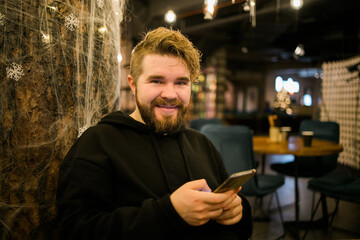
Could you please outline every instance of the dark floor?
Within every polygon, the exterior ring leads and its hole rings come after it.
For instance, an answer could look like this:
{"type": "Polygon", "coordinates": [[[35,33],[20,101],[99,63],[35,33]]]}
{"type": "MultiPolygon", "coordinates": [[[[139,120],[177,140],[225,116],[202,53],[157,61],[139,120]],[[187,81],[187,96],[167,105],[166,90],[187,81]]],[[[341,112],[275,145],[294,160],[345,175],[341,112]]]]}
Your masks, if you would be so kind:
{"type": "MultiPolygon", "coordinates": [[[[326,230],[322,230],[318,228],[314,228],[307,233],[306,240],[314,239],[318,240],[339,239],[360,239],[360,204],[350,203],[351,202],[340,201],[338,211],[334,218],[332,227],[326,230]]],[[[255,216],[260,218],[269,217],[269,221],[263,220],[254,220],[254,228],[252,240],[267,240],[278,239],[283,233],[283,228],[281,224],[279,214],[276,203],[275,198],[271,201],[270,207],[268,207],[270,201],[270,195],[263,199],[263,208],[256,208],[255,216]]],[[[285,222],[294,221],[295,217],[294,204],[294,179],[291,177],[285,177],[285,183],[278,191],[281,206],[285,222]]],[[[299,178],[300,200],[300,221],[308,221],[311,217],[311,213],[313,192],[307,189],[307,184],[308,178],[299,178]]],[[[269,155],[266,159],[265,174],[278,174],[270,169],[270,164],[276,162],[285,162],[293,160],[292,155],[269,155]]],[[[330,198],[327,201],[329,214],[332,213],[335,207],[335,200],[330,198]]],[[[295,239],[288,229],[285,236],[279,239],[290,240],[295,239]]],[[[315,221],[321,217],[321,210],[320,208],[315,216],[315,221]]],[[[300,230],[300,239],[303,239],[305,230],[300,230]]],[[[254,205],[255,199],[250,197],[249,200],[252,205],[254,205]]],[[[254,156],[260,162],[261,156],[254,156]]],[[[316,193],[315,200],[319,197],[316,193]]]]}

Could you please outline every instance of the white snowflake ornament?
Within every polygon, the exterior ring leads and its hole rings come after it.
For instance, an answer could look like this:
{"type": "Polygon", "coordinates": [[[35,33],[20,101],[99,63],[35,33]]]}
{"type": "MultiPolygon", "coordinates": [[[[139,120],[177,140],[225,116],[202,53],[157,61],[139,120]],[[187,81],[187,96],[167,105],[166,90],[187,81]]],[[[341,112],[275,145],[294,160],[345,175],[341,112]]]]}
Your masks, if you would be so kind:
{"type": "Polygon", "coordinates": [[[4,26],[5,24],[5,15],[4,14],[0,12],[0,26],[4,26]]]}
{"type": "Polygon", "coordinates": [[[101,10],[103,8],[104,4],[104,0],[97,0],[96,3],[97,1],[97,5],[101,10]]]}
{"type": "Polygon", "coordinates": [[[18,81],[23,75],[24,77],[24,73],[22,65],[13,62],[11,67],[6,67],[7,77],[16,81],[18,81]]]}
{"type": "Polygon", "coordinates": [[[73,31],[78,27],[79,21],[78,19],[73,13],[71,14],[66,17],[65,18],[65,26],[71,31],[73,31]]]}

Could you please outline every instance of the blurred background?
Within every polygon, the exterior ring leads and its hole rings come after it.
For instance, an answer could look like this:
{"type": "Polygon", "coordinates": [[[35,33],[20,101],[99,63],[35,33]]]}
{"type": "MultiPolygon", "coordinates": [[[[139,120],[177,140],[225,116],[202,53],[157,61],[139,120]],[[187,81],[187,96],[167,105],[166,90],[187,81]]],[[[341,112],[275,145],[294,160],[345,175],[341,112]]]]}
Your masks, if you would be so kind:
{"type": "Polygon", "coordinates": [[[160,26],[177,29],[187,36],[202,53],[202,72],[197,83],[192,86],[192,109],[186,121],[189,126],[193,120],[201,118],[216,119],[225,124],[249,126],[255,135],[267,135],[269,130],[268,116],[277,115],[281,126],[292,126],[292,134],[297,134],[300,122],[305,119],[337,122],[340,126],[340,142],[345,150],[339,155],[338,162],[351,168],[358,172],[360,168],[360,115],[359,108],[360,22],[358,0],[119,0],[0,0],[0,199],[0,239],[56,239],[55,200],[58,168],[65,155],[76,139],[89,127],[97,123],[101,117],[113,111],[120,110],[130,114],[135,108],[134,99],[126,80],[132,50],[141,38],[141,34],[160,26]]]}
{"type": "MultiPolygon", "coordinates": [[[[319,119],[322,100],[321,87],[323,72],[323,63],[351,58],[359,54],[359,19],[356,0],[337,1],[333,0],[271,0],[217,0],[201,1],[187,0],[177,1],[155,0],[131,0],[126,10],[124,40],[129,49],[140,40],[139,33],[161,26],[171,27],[179,30],[193,41],[195,45],[203,54],[203,74],[200,78],[200,84],[194,87],[192,118],[205,117],[221,117],[233,123],[253,123],[252,128],[258,132],[267,131],[266,123],[261,117],[278,109],[297,119],[308,118],[319,119]],[[283,86],[287,86],[287,93],[280,94],[283,86]],[[287,97],[286,104],[278,98],[287,97]]],[[[127,100],[122,102],[123,110],[132,109],[127,100]]],[[[130,57],[127,50],[122,64],[127,65],[130,57]]],[[[127,97],[126,89],[121,96],[127,97]]]]}

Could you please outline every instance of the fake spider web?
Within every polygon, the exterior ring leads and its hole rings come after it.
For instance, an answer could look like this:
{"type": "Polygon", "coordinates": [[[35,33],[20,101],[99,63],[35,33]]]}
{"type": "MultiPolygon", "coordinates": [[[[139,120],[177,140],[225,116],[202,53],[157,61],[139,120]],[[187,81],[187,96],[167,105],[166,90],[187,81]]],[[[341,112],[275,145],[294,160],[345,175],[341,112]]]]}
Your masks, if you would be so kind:
{"type": "Polygon", "coordinates": [[[0,103],[0,116],[2,124],[0,126],[0,239],[52,239],[52,228],[54,224],[55,207],[54,203],[58,166],[72,144],[81,133],[94,124],[105,114],[118,109],[120,104],[120,90],[121,66],[117,58],[121,50],[121,33],[120,29],[126,0],[99,0],[95,1],[77,0],[69,1],[41,0],[0,0],[0,103]]]}

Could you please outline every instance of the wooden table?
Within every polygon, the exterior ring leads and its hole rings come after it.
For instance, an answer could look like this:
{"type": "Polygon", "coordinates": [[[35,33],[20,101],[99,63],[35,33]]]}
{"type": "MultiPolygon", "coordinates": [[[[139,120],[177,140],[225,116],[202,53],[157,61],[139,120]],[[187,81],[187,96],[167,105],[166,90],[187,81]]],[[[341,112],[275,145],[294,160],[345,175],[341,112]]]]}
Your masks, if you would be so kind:
{"type": "Polygon", "coordinates": [[[290,136],[288,141],[278,142],[271,142],[268,136],[253,136],[253,144],[254,152],[260,154],[291,154],[295,156],[303,156],[301,157],[310,156],[323,156],[336,154],[343,151],[343,147],[336,143],[329,141],[317,139],[316,138],[312,139],[312,143],[311,147],[304,147],[302,141],[301,137],[294,136],[290,136]]]}
{"type": "MultiPolygon", "coordinates": [[[[317,139],[312,139],[312,145],[308,147],[303,146],[302,138],[297,136],[290,136],[288,141],[278,142],[271,142],[269,136],[253,136],[253,143],[254,153],[259,154],[263,156],[262,172],[264,172],[265,159],[265,155],[270,154],[289,154],[294,155],[295,160],[295,170],[294,174],[295,184],[295,218],[296,238],[299,239],[299,201],[298,178],[298,157],[302,157],[311,156],[319,157],[336,154],[344,150],[342,146],[336,143],[329,141],[317,139]]],[[[326,201],[324,198],[323,205],[323,210],[324,218],[328,218],[325,215],[326,201]]],[[[326,213],[327,216],[327,210],[326,213]]]]}

